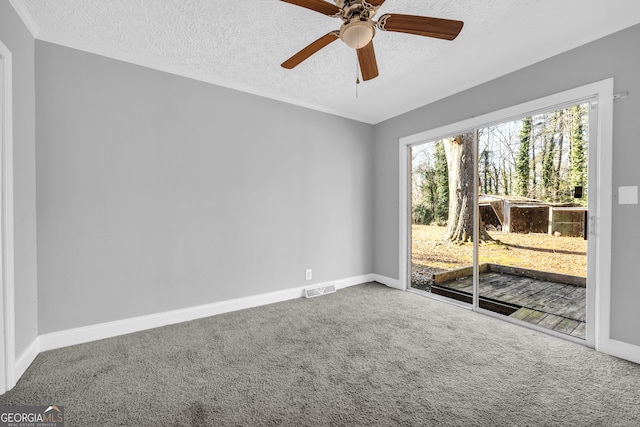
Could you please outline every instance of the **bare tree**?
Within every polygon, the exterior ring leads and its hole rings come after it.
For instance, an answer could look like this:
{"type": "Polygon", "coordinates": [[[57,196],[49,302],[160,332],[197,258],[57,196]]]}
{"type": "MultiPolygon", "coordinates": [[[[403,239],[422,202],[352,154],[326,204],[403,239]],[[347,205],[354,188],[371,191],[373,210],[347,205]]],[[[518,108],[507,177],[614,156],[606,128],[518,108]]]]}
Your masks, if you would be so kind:
{"type": "MultiPolygon", "coordinates": [[[[460,135],[443,140],[448,166],[449,188],[449,204],[448,227],[443,240],[458,242],[473,241],[473,219],[476,208],[474,200],[474,185],[478,185],[474,178],[474,161],[473,150],[475,137],[473,132],[460,135]]],[[[480,226],[480,240],[492,240],[484,228],[480,226]]]]}

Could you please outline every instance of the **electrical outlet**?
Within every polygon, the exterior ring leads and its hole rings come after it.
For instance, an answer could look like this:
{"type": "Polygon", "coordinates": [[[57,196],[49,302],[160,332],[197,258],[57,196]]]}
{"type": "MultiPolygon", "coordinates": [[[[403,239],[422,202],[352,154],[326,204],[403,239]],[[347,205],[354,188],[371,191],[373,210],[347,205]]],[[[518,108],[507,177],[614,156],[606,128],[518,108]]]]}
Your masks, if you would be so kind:
{"type": "Polygon", "coordinates": [[[305,274],[305,280],[312,280],[312,269],[306,269],[305,274]]]}

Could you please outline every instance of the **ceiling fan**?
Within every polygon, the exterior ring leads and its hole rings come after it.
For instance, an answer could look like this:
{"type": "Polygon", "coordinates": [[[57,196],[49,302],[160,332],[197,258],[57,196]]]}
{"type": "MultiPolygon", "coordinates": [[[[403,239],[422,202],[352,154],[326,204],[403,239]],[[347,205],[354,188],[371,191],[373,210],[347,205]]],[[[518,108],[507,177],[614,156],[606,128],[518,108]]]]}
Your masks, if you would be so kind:
{"type": "Polygon", "coordinates": [[[363,80],[369,80],[379,76],[378,68],[372,40],[377,30],[398,32],[448,40],[454,40],[460,32],[464,23],[460,21],[412,15],[396,14],[384,14],[376,22],[372,19],[385,0],[335,0],[335,5],[324,0],[280,0],[285,2],[306,8],[328,16],[340,18],[343,22],[339,30],[330,32],[310,44],[281,64],[283,68],[292,69],[320,50],[339,38],[348,46],[356,50],[363,80]]]}

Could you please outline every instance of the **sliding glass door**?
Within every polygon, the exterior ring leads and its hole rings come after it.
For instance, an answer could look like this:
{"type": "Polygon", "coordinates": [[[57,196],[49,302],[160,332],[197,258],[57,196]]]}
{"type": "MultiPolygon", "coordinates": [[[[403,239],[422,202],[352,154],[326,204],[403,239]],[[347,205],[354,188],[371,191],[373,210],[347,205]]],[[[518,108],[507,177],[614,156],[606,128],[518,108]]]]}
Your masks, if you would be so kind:
{"type": "Polygon", "coordinates": [[[587,284],[590,210],[589,161],[591,138],[590,127],[595,126],[589,115],[597,106],[588,99],[540,110],[413,144],[409,146],[409,205],[410,289],[452,301],[557,335],[583,340],[587,338],[587,284]]]}

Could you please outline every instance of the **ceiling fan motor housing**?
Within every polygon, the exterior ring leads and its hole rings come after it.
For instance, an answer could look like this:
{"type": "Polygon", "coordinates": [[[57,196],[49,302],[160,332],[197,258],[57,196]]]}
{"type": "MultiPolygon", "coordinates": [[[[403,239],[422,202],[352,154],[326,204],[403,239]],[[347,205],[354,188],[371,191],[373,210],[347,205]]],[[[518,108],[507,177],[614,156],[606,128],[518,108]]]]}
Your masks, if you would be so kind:
{"type": "Polygon", "coordinates": [[[337,6],[341,8],[340,17],[344,22],[340,29],[340,37],[343,42],[353,49],[359,49],[369,44],[375,34],[376,24],[371,18],[375,15],[376,9],[362,0],[336,0],[337,6]]]}

